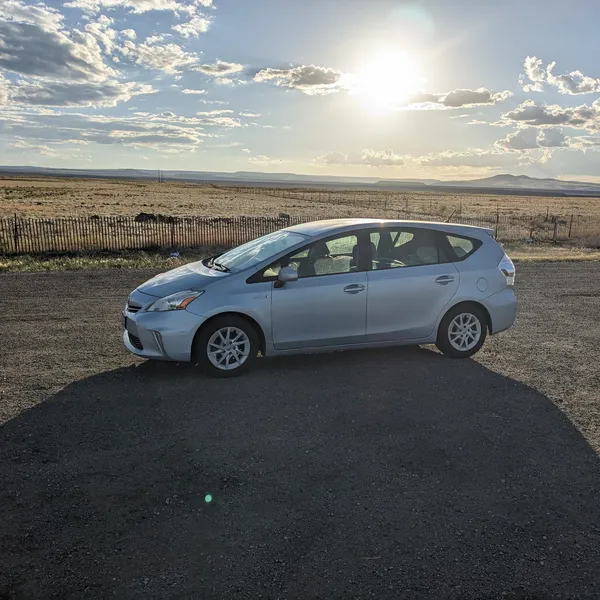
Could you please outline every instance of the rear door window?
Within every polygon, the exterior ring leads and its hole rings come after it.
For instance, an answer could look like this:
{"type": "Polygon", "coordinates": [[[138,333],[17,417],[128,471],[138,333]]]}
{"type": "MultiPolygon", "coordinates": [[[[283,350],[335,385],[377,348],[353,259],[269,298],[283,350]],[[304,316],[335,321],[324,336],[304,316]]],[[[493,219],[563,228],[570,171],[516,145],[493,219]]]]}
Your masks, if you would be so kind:
{"type": "Polygon", "coordinates": [[[438,233],[427,229],[383,228],[370,233],[372,264],[372,269],[376,270],[431,265],[449,262],[446,252],[440,247],[438,233]]]}

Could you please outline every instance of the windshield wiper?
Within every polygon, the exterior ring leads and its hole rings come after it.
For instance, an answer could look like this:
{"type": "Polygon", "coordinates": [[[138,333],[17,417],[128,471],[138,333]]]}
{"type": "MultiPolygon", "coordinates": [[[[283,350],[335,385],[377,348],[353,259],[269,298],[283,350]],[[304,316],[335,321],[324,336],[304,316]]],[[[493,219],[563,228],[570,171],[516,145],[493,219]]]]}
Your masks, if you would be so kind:
{"type": "Polygon", "coordinates": [[[222,264],[215,262],[213,258],[210,263],[208,267],[213,268],[223,272],[230,272],[230,268],[222,264]]]}

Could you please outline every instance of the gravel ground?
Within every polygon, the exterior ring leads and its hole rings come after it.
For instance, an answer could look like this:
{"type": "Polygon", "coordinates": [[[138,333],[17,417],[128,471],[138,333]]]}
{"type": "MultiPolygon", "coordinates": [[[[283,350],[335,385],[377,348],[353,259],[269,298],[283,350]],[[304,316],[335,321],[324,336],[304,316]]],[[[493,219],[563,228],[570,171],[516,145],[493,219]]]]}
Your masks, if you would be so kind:
{"type": "Polygon", "coordinates": [[[476,360],[452,361],[429,349],[392,349],[261,360],[254,371],[236,380],[208,380],[187,366],[144,362],[129,356],[120,346],[120,308],[129,290],[154,273],[140,270],[1,275],[0,280],[3,344],[0,357],[0,598],[371,598],[528,599],[600,597],[600,460],[599,370],[600,358],[600,263],[547,264],[518,267],[519,319],[513,330],[490,339],[476,360]]]}

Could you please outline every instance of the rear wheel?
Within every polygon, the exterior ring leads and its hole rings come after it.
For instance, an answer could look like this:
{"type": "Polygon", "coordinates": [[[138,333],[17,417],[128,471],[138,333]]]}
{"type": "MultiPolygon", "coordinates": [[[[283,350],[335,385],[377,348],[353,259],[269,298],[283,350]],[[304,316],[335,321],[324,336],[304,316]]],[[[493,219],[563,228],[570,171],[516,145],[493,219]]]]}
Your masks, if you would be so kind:
{"type": "Polygon", "coordinates": [[[487,332],[487,324],[485,316],[481,309],[473,305],[463,305],[452,308],[443,318],[438,331],[436,346],[444,355],[455,358],[466,358],[475,354],[484,344],[487,332]]]}
{"type": "Polygon", "coordinates": [[[208,374],[217,377],[229,377],[238,375],[249,368],[258,355],[258,335],[253,325],[243,318],[233,315],[215,318],[202,328],[194,343],[193,358],[200,368],[208,374]]]}

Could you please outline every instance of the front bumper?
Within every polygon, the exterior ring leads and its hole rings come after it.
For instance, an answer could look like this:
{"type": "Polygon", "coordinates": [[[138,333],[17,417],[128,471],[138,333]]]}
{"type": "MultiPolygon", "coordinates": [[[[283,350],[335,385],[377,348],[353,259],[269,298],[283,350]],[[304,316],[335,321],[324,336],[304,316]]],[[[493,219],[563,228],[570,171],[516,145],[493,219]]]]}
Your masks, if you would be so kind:
{"type": "Polygon", "coordinates": [[[125,320],[125,329],[123,333],[123,343],[127,350],[141,357],[170,361],[185,362],[191,361],[191,353],[194,336],[206,318],[181,310],[158,312],[142,312],[132,313],[126,310],[122,313],[125,320]]]}
{"type": "Polygon", "coordinates": [[[513,287],[507,287],[502,290],[482,300],[482,304],[486,307],[490,315],[492,328],[491,334],[496,334],[509,328],[515,323],[517,308],[517,300],[513,287]]]}

